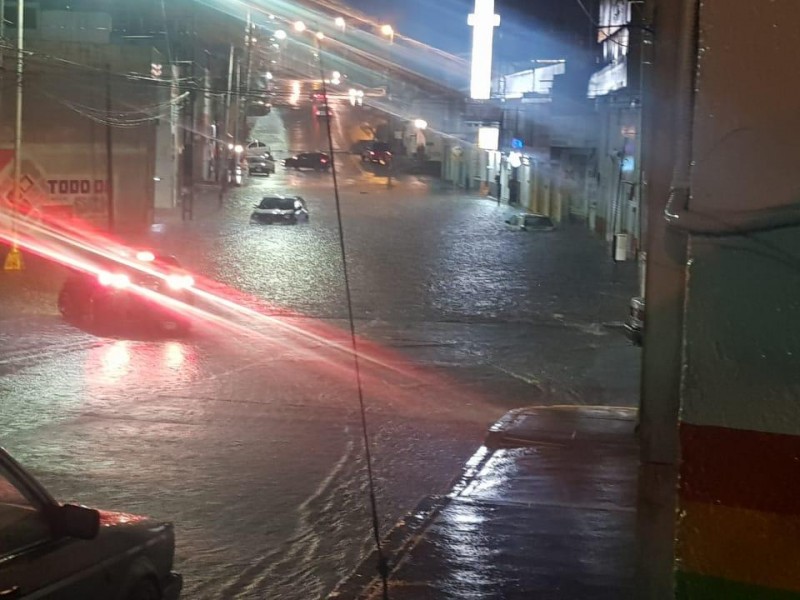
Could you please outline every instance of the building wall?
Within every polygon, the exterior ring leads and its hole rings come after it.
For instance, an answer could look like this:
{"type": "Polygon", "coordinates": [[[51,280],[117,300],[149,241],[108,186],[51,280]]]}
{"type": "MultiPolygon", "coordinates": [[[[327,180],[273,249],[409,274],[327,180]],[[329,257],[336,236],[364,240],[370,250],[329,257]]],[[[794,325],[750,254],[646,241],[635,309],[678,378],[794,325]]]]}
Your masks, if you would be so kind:
{"type": "MultiPolygon", "coordinates": [[[[139,228],[150,223],[154,204],[154,182],[156,159],[156,119],[143,117],[155,114],[160,103],[168,97],[168,89],[107,73],[149,72],[154,55],[152,50],[145,48],[122,48],[99,44],[36,41],[28,47],[35,53],[26,61],[23,94],[22,145],[23,179],[31,182],[26,199],[41,210],[56,210],[104,227],[108,225],[109,155],[111,160],[114,228],[122,230],[139,228]],[[46,58],[55,56],[79,63],[80,67],[46,58]],[[106,142],[110,130],[111,146],[106,142]],[[110,98],[111,112],[106,110],[110,98]],[[53,181],[70,183],[53,185],[53,181]]],[[[4,115],[13,115],[16,88],[7,85],[3,87],[2,106],[4,115]]],[[[0,121],[0,139],[7,140],[6,151],[11,151],[13,142],[13,117],[0,121]]],[[[11,164],[0,172],[4,189],[11,189],[13,168],[11,164]]],[[[5,67],[13,73],[12,57],[6,57],[5,67]]],[[[169,102],[164,107],[168,119],[169,102]]]]}
{"type": "MultiPolygon", "coordinates": [[[[753,4],[706,0],[700,6],[700,39],[692,133],[691,194],[680,222],[691,228],[697,218],[716,235],[694,235],[690,237],[680,421],[680,471],[676,569],[677,597],[698,600],[725,598],[800,598],[800,547],[797,542],[800,531],[800,328],[798,261],[800,254],[800,220],[796,216],[798,192],[797,159],[800,154],[800,113],[797,109],[800,84],[791,74],[800,71],[800,55],[796,51],[800,5],[792,0],[753,4]],[[781,215],[793,216],[791,227],[771,228],[781,215]],[[763,219],[765,210],[771,216],[753,229],[754,216],[763,219]],[[739,224],[736,234],[728,224],[735,218],[739,224]]],[[[682,212],[683,204],[671,208],[682,212]]]]}

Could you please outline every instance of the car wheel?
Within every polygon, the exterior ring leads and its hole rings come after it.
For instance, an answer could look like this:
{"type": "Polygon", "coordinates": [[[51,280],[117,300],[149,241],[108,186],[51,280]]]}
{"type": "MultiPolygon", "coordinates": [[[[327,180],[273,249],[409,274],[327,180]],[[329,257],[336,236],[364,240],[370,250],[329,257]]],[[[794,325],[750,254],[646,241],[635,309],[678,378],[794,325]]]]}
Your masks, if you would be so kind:
{"type": "Polygon", "coordinates": [[[126,600],[161,600],[161,594],[156,584],[152,579],[147,578],[139,581],[136,584],[126,597],[126,600]]]}

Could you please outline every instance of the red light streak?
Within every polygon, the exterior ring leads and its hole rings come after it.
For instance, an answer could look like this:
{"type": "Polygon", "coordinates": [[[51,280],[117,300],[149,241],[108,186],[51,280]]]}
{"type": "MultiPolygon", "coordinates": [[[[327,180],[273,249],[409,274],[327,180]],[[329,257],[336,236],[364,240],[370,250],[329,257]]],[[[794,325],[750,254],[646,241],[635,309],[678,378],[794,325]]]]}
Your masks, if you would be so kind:
{"type": "MultiPolygon", "coordinates": [[[[280,343],[292,350],[298,350],[297,341],[303,340],[313,344],[305,349],[318,367],[325,366],[343,379],[352,378],[352,364],[321,355],[321,348],[349,357],[353,357],[353,348],[348,332],[282,308],[275,306],[214,281],[202,279],[197,284],[192,276],[185,275],[180,284],[203,306],[197,306],[130,282],[124,290],[176,313],[190,317],[195,323],[218,329],[228,337],[249,338],[262,343],[280,343]],[[278,330],[291,335],[290,341],[277,339],[275,334],[278,330]],[[258,331],[260,325],[271,326],[270,332],[258,331]],[[291,322],[303,320],[302,325],[291,322]]],[[[107,266],[102,268],[92,261],[100,258],[175,283],[174,274],[159,272],[146,263],[125,258],[132,254],[129,248],[107,237],[97,236],[96,241],[86,232],[79,231],[80,240],[64,232],[42,224],[18,220],[17,231],[13,236],[20,247],[63,265],[98,276],[108,275],[107,266]]],[[[451,386],[422,368],[409,364],[404,356],[363,338],[357,338],[358,357],[362,362],[413,380],[414,385],[451,386]]],[[[376,372],[365,374],[365,384],[384,387],[388,384],[376,372]]],[[[409,402],[418,400],[416,394],[393,388],[392,398],[404,397],[409,402]]],[[[480,400],[461,390],[459,394],[467,404],[477,405],[480,400]]],[[[0,239],[12,240],[12,234],[5,230],[0,219],[0,239]]],[[[177,362],[178,357],[174,354],[169,362],[177,362]]]]}

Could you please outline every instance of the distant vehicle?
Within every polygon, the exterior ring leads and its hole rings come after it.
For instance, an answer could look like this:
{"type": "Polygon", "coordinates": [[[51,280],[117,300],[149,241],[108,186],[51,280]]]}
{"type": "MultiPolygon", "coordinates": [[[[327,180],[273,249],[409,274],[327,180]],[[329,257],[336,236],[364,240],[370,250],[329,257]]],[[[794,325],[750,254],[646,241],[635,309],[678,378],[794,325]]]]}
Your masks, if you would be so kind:
{"type": "Polygon", "coordinates": [[[629,308],[629,312],[624,325],[628,337],[636,346],[641,346],[643,342],[644,329],[645,323],[645,302],[643,298],[639,297],[634,297],[630,299],[629,308]]]}
{"type": "Polygon", "coordinates": [[[256,100],[248,103],[246,111],[246,116],[251,117],[261,117],[270,114],[272,106],[270,102],[263,100],[256,100]]]}
{"type": "Polygon", "coordinates": [[[298,154],[284,160],[284,166],[288,168],[301,169],[313,169],[319,171],[325,171],[330,169],[331,164],[329,154],[322,152],[308,152],[298,154]]]}
{"type": "Polygon", "coordinates": [[[367,162],[371,164],[375,164],[388,165],[392,159],[392,154],[390,145],[388,143],[380,142],[374,142],[366,148],[362,154],[362,162],[367,162]]]}
{"type": "Polygon", "coordinates": [[[325,94],[320,90],[316,90],[312,91],[309,97],[311,101],[324,101],[327,99],[325,94]]]}
{"type": "MultiPolygon", "coordinates": [[[[0,447],[0,598],[78,598],[86,600],[175,600],[181,595],[182,577],[172,571],[175,547],[173,524],[153,520],[141,516],[97,510],[76,505],[58,503],[41,484],[4,450],[0,447]]],[[[71,473],[79,478],[81,473],[71,473]]]]}
{"type": "Polygon", "coordinates": [[[64,282],[57,300],[59,310],[65,320],[88,327],[106,327],[129,323],[157,326],[164,331],[184,333],[190,329],[190,320],[185,314],[181,314],[180,305],[170,305],[168,300],[163,303],[154,298],[147,298],[135,288],[141,288],[187,304],[193,304],[193,295],[190,290],[194,285],[194,278],[183,270],[175,257],[166,255],[159,255],[149,250],[140,250],[122,259],[140,265],[145,271],[108,259],[103,261],[103,268],[97,273],[73,270],[64,282]]]}
{"type": "Polygon", "coordinates": [[[520,231],[553,231],[555,226],[551,218],[544,215],[529,213],[513,215],[512,217],[505,221],[509,229],[520,231]]]}
{"type": "Polygon", "coordinates": [[[294,224],[300,222],[307,222],[309,219],[309,214],[304,198],[297,196],[287,196],[278,195],[263,197],[260,203],[254,206],[253,212],[251,215],[251,221],[266,223],[279,223],[294,224]]]}
{"type": "Polygon", "coordinates": [[[249,175],[258,174],[263,174],[267,176],[276,172],[276,163],[271,153],[267,152],[265,154],[258,156],[251,156],[247,158],[248,172],[249,175]]]}
{"type": "Polygon", "coordinates": [[[263,142],[258,140],[251,140],[247,145],[245,150],[245,154],[246,158],[263,156],[265,154],[269,154],[270,150],[267,145],[263,142]]]}
{"type": "Polygon", "coordinates": [[[316,117],[321,118],[332,118],[333,114],[332,110],[327,104],[323,104],[316,107],[315,112],[316,117]]]}

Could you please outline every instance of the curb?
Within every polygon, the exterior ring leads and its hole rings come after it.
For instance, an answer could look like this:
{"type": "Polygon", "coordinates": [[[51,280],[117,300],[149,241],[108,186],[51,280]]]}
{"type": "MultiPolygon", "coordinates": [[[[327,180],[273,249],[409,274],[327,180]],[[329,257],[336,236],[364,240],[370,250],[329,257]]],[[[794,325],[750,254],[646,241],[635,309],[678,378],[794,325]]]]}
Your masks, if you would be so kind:
{"type": "MultiPolygon", "coordinates": [[[[453,480],[449,494],[425,497],[412,511],[398,521],[383,539],[381,544],[384,557],[389,558],[388,571],[389,578],[410,552],[439,514],[446,507],[467,488],[494,453],[483,444],[467,462],[461,474],[453,480]]],[[[378,572],[378,562],[377,551],[373,550],[360,563],[352,573],[339,582],[328,595],[327,599],[346,600],[353,600],[370,597],[372,592],[380,589],[381,581],[378,572]]]]}

